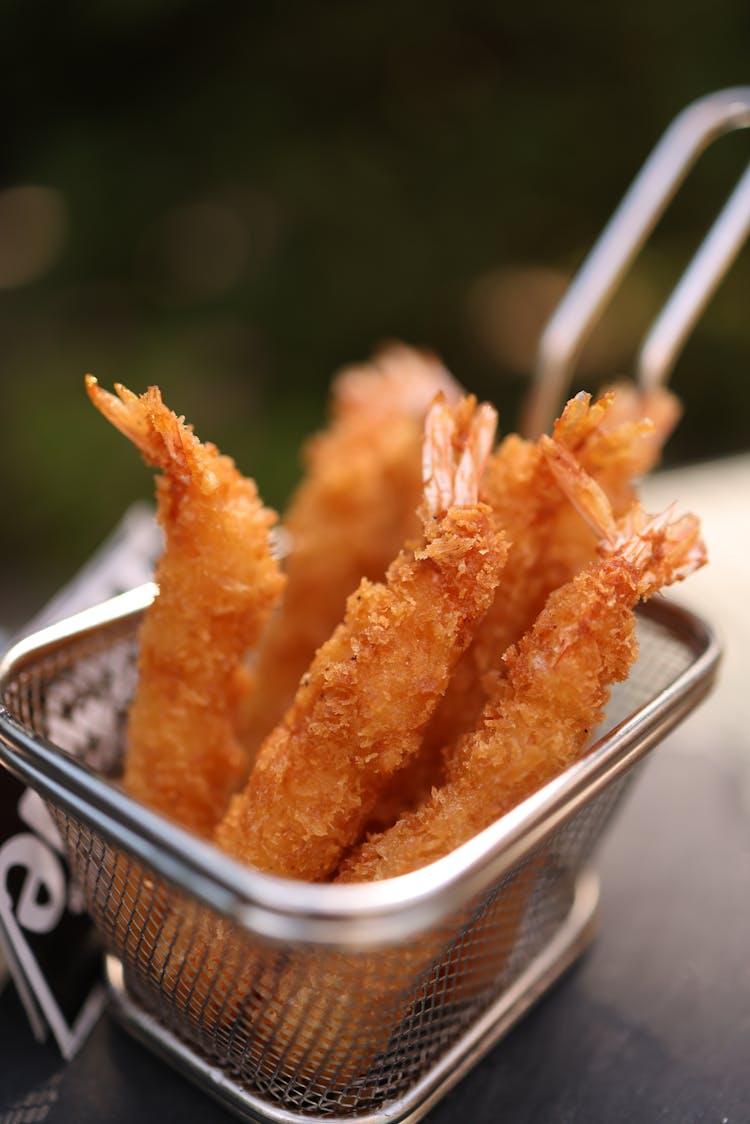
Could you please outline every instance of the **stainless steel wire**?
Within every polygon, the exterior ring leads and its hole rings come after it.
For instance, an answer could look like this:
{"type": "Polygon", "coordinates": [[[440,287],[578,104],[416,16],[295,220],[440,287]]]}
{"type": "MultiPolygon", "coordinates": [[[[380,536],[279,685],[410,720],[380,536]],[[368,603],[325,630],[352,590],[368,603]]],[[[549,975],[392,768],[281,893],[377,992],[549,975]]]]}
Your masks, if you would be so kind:
{"type": "Polygon", "coordinates": [[[124,721],[133,687],[136,625],[152,591],[147,588],[22,643],[5,662],[1,681],[0,758],[46,798],[67,845],[70,862],[104,946],[120,966],[118,1007],[134,1031],[245,1118],[299,1123],[312,1120],[413,1120],[561,972],[592,934],[595,898],[585,872],[591,853],[632,777],[634,764],[705,694],[715,671],[718,649],[700,621],[666,602],[654,606],[640,621],[641,656],[632,676],[613,696],[605,731],[583,760],[469,844],[415,875],[367,886],[314,886],[272,878],[244,868],[127,799],[117,782],[125,740],[124,721]]]}
{"type": "MultiPolygon", "coordinates": [[[[673,121],[651,153],[580,268],[541,335],[532,385],[521,427],[526,436],[535,437],[549,429],[557,413],[583,345],[626,272],[700,154],[721,134],[750,126],[750,86],[741,86],[713,93],[690,104],[673,121]]],[[[640,378],[650,386],[665,381],[690,331],[748,234],[749,187],[744,176],[669,302],[657,324],[650,331],[637,364],[640,378]]]]}

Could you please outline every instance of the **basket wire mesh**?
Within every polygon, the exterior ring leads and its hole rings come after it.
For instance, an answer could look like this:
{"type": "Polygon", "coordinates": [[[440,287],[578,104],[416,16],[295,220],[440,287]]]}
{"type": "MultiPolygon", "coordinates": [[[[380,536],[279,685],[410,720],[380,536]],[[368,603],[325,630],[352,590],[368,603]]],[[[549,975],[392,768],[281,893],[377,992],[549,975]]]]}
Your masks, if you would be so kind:
{"type": "MultiPolygon", "coordinates": [[[[130,1022],[240,1113],[280,1120],[342,1119],[415,1119],[439,1076],[444,1087],[454,1080],[481,1024],[528,976],[528,999],[540,989],[539,976],[529,975],[567,927],[591,852],[636,770],[631,767],[708,689],[716,663],[716,647],[705,625],[664,600],[639,618],[640,657],[630,678],[614,692],[605,724],[586,758],[480,837],[424,871],[368,887],[307,886],[242,870],[225,856],[129,801],[118,784],[125,743],[125,718],[135,682],[136,631],[148,592],[134,609],[127,597],[26,642],[7,662],[2,687],[3,758],[10,767],[45,796],[67,846],[70,862],[105,948],[121,964],[121,1007],[130,1022]]],[[[582,944],[580,926],[544,970],[550,979],[569,961],[571,942],[582,944]]]]}

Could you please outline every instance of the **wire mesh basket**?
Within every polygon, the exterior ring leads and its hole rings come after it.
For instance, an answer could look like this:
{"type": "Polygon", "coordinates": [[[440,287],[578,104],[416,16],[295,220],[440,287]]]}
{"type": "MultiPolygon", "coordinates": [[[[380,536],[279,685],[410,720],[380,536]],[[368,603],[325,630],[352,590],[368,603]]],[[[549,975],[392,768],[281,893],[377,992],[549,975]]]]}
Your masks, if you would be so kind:
{"type": "Polygon", "coordinates": [[[572,961],[593,933],[598,888],[588,869],[591,853],[642,756],[699,701],[711,684],[717,660],[716,644],[704,623],[664,599],[639,615],[640,655],[631,677],[614,692],[605,725],[583,759],[476,838],[425,869],[386,882],[364,885],[311,885],[284,880],[248,869],[132,801],[119,786],[126,716],[135,681],[136,628],[154,590],[148,585],[23,641],[7,658],[2,681],[1,756],[6,765],[45,798],[66,842],[73,871],[110,959],[109,976],[118,1011],[134,1031],[236,1111],[249,1118],[283,1121],[322,1119],[406,1120],[418,1118],[572,961]]]}

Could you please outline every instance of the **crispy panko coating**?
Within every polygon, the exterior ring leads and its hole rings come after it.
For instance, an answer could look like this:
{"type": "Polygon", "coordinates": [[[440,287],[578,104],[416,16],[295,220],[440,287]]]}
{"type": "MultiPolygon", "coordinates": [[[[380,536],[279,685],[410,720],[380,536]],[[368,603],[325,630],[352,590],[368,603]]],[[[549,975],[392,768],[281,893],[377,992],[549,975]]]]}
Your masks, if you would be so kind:
{"type": "MultiPolygon", "coordinates": [[[[427,734],[428,746],[449,746],[475,722],[499,674],[501,654],[531,627],[551,591],[568,581],[596,556],[597,537],[578,517],[556,483],[539,442],[531,443],[513,434],[505,438],[489,460],[479,494],[494,510],[499,526],[505,527],[511,546],[501,589],[479,628],[474,641],[458,666],[450,687],[427,734]]],[[[606,393],[594,403],[588,393],[580,393],[569,401],[552,431],[556,441],[571,451],[608,496],[616,517],[625,513],[635,498],[634,481],[652,467],[671,428],[666,419],[676,420],[676,410],[668,407],[673,398],[666,390],[660,397],[658,441],[654,422],[637,413],[642,399],[626,389],[606,393]]]]}
{"type": "Polygon", "coordinates": [[[406,873],[447,854],[545,784],[581,754],[593,729],[601,720],[611,684],[626,678],[637,653],[633,607],[665,585],[683,578],[705,562],[705,551],[694,516],[673,519],[670,511],[648,520],[637,507],[616,525],[607,499],[564,448],[549,438],[542,438],[542,450],[557,480],[607,543],[605,555],[552,594],[532,630],[504,655],[505,674],[484,709],[478,727],[462,739],[453,760],[449,782],[433,791],[423,805],[402,817],[392,828],[367,840],[343,862],[339,881],[369,881],[406,873]]]}
{"type": "Polygon", "coordinates": [[[270,550],[269,529],[277,517],[262,505],[254,482],[241,475],[230,458],[220,454],[213,444],[201,444],[187,425],[166,407],[156,386],[139,397],[117,384],[117,397],[100,388],[93,376],[87,376],[86,387],[94,406],[138,447],[147,463],[165,473],[157,479],[158,517],[165,533],[165,548],[155,573],[160,592],[145,617],[140,634],[138,690],[130,710],[124,785],[133,796],[192,831],[209,838],[233,791],[246,779],[248,759],[232,728],[229,713],[230,679],[249,646],[255,645],[282,591],[284,580],[270,550]]]}
{"type": "Polygon", "coordinates": [[[443,392],[451,403],[459,399],[460,389],[436,358],[396,343],[384,349],[370,364],[344,369],[333,383],[330,426],[307,443],[305,451],[306,475],[284,516],[283,524],[291,545],[285,564],[287,584],[282,605],[266,631],[255,662],[244,683],[239,685],[236,724],[244,744],[253,753],[289,707],[301,678],[317,650],[343,618],[347,598],[364,578],[379,582],[405,541],[420,534],[416,513],[421,497],[420,459],[425,416],[436,393],[443,392]]]}
{"type": "Polygon", "coordinates": [[[428,414],[424,447],[425,501],[420,511],[424,535],[415,548],[405,548],[389,568],[384,584],[363,581],[348,601],[345,619],[319,651],[301,683],[291,709],[263,745],[244,791],[234,798],[215,835],[216,842],[235,857],[270,872],[313,881],[330,877],[344,851],[358,839],[372,808],[389,777],[418,750],[425,726],[448,682],[452,670],[493,597],[507,553],[505,536],[496,530],[489,508],[477,500],[478,481],[493,439],[496,416],[493,408],[465,398],[453,411],[438,400],[428,414]]]}

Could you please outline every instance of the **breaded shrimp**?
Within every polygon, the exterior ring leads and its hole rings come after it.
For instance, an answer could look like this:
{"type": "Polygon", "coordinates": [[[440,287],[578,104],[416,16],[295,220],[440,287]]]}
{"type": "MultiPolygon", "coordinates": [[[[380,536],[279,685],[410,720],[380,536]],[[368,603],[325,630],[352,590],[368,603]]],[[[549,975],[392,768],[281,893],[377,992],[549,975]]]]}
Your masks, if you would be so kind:
{"type": "Polygon", "coordinates": [[[454,757],[449,782],[433,791],[422,807],[403,816],[392,828],[367,840],[346,859],[338,876],[341,881],[370,881],[408,872],[444,855],[497,819],[564,769],[581,754],[594,727],[601,721],[612,683],[625,679],[637,653],[633,607],[665,585],[683,578],[705,562],[705,551],[694,516],[673,519],[671,510],[648,520],[637,506],[617,524],[605,495],[560,444],[542,437],[542,451],[560,485],[605,540],[605,555],[551,595],[532,630],[504,655],[505,673],[474,731],[463,738],[454,757]]]}
{"type": "Polygon", "coordinates": [[[452,411],[438,399],[428,414],[424,447],[424,501],[420,513],[424,533],[416,548],[405,548],[392,564],[382,585],[363,580],[348,601],[345,619],[319,651],[302,681],[291,709],[263,745],[243,793],[234,797],[215,835],[216,842],[235,857],[270,872],[308,880],[322,880],[332,874],[344,850],[357,840],[372,808],[389,777],[418,750],[426,724],[456,662],[493,597],[507,553],[505,537],[495,529],[489,508],[477,500],[478,481],[492,442],[496,418],[494,408],[466,398],[452,411]]]}
{"type": "MultiPolygon", "coordinates": [[[[451,746],[462,731],[472,727],[499,673],[500,655],[532,625],[551,591],[568,581],[596,556],[597,536],[584,525],[565,498],[549,468],[540,443],[532,443],[510,434],[490,457],[479,494],[492,507],[499,525],[505,528],[511,545],[501,590],[477,631],[477,636],[459,664],[446,696],[438,709],[427,735],[428,746],[451,746]]],[[[632,482],[652,466],[659,447],[651,420],[636,415],[637,399],[630,394],[621,407],[616,392],[608,392],[595,402],[583,391],[569,401],[553,429],[555,440],[575,454],[586,471],[604,488],[616,516],[622,515],[636,498],[632,482]],[[612,411],[619,415],[616,426],[609,421],[612,411]]],[[[665,439],[669,429],[664,421],[659,428],[660,439],[665,439]]]]}
{"type": "Polygon", "coordinates": [[[230,458],[220,454],[213,444],[201,444],[187,425],[164,405],[158,388],[152,387],[140,397],[116,384],[118,398],[99,387],[93,376],[87,376],[86,387],[94,406],[139,448],[146,462],[165,473],[157,479],[158,517],[165,533],[165,548],[155,573],[160,592],[145,617],[140,634],[138,686],[129,717],[124,785],[133,796],[201,836],[210,836],[231,795],[247,777],[248,759],[232,728],[228,711],[230,677],[249,647],[256,643],[282,590],[284,580],[270,550],[269,531],[276,515],[262,506],[254,482],[241,475],[230,458]]]}
{"type": "MultiPolygon", "coordinates": [[[[532,624],[550,591],[572,578],[578,570],[596,556],[597,535],[587,532],[551,476],[542,441],[530,447],[511,436],[489,461],[481,494],[493,507],[517,547],[512,551],[504,581],[513,582],[513,595],[499,601],[484,624],[477,642],[481,646],[492,631],[498,629],[492,641],[496,651],[485,653],[485,671],[489,656],[495,663],[503,648],[516,641],[532,624]]],[[[604,491],[616,518],[622,517],[636,499],[634,482],[652,468],[671,428],[662,422],[658,429],[648,416],[637,414],[638,399],[622,390],[605,392],[596,402],[584,391],[570,400],[552,429],[555,442],[573,454],[583,469],[604,491]],[[628,401],[619,402],[622,393],[628,401]]]]}
{"type": "MultiPolygon", "coordinates": [[[[583,393],[570,400],[561,418],[555,424],[552,437],[578,457],[582,465],[604,490],[617,517],[625,513],[636,499],[634,481],[648,474],[659,462],[663,448],[681,415],[681,405],[675,395],[664,387],[643,392],[629,382],[622,381],[603,393],[592,406],[589,396],[583,393]]],[[[584,537],[583,554],[588,555],[588,547],[584,537]]]]}
{"type": "Polygon", "coordinates": [[[420,453],[426,413],[437,392],[443,392],[451,403],[459,399],[460,389],[436,358],[396,343],[383,350],[371,363],[343,370],[333,384],[330,427],[308,442],[305,452],[307,473],[282,520],[291,545],[285,564],[287,585],[281,608],[271,622],[239,698],[236,721],[243,743],[253,753],[290,706],[300,679],[317,650],[343,618],[347,598],[363,577],[378,582],[405,541],[420,534],[416,512],[421,496],[420,453]]]}

